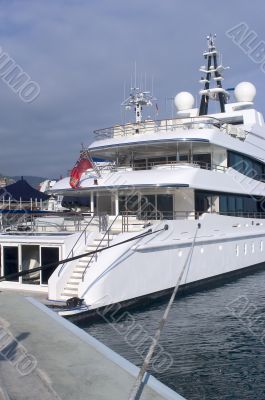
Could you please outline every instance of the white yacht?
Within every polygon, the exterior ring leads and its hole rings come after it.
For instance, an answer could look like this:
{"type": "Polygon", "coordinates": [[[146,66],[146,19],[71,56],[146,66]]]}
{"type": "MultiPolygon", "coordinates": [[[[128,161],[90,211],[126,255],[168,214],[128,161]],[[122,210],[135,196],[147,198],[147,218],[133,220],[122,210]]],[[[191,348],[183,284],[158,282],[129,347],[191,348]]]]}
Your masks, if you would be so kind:
{"type": "Polygon", "coordinates": [[[225,68],[220,64],[213,36],[208,36],[208,50],[203,54],[206,64],[200,68],[202,85],[200,106],[195,109],[193,95],[183,91],[175,96],[176,118],[159,120],[143,119],[143,107],[150,105],[153,99],[150,93],[133,88],[130,96],[123,104],[127,108],[134,107],[136,122],[95,131],[94,140],[82,153],[81,157],[91,160],[102,159],[103,163],[94,164],[82,173],[74,189],[68,177],[56,182],[49,192],[55,196],[75,196],[87,204],[86,213],[80,232],[67,235],[68,245],[62,236],[60,259],[94,251],[98,252],[59,265],[50,276],[48,282],[48,298],[54,301],[63,301],[75,297],[83,300],[82,309],[76,311],[89,311],[115,303],[127,304],[131,302],[140,301],[147,296],[153,298],[167,293],[181,277],[181,290],[207,285],[214,281],[261,268],[265,265],[265,217],[263,197],[265,193],[265,127],[262,114],[256,110],[253,102],[256,92],[254,85],[248,82],[240,82],[234,89],[234,102],[229,101],[231,91],[223,88],[223,72],[225,68]],[[212,104],[219,106],[218,112],[209,113],[212,104]]]}

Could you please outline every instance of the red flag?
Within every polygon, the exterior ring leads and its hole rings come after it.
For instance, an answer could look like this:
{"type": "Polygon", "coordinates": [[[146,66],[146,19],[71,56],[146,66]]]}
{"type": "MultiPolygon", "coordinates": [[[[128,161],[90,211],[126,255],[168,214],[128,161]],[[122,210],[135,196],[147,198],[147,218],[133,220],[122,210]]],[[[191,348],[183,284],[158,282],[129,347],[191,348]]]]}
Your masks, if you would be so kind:
{"type": "Polygon", "coordinates": [[[82,173],[89,169],[93,169],[93,167],[92,163],[89,159],[85,158],[81,159],[80,158],[78,168],[81,173],[82,173]]]}
{"type": "Polygon", "coordinates": [[[89,169],[93,169],[93,165],[91,161],[90,160],[86,158],[82,158],[77,161],[75,165],[71,171],[70,178],[70,185],[73,189],[77,189],[78,185],[79,185],[80,179],[82,175],[85,171],[89,169]]]}

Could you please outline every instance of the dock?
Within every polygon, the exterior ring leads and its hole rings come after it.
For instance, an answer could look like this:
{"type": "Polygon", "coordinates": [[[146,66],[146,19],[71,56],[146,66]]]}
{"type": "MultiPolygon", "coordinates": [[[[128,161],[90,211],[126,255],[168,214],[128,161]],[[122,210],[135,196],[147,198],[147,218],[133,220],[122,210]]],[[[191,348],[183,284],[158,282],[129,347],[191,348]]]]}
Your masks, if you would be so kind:
{"type": "MultiPolygon", "coordinates": [[[[140,369],[122,357],[81,329],[58,315],[53,311],[41,303],[40,299],[12,291],[1,291],[0,297],[0,400],[34,400],[38,399],[45,400],[126,400],[140,369]]],[[[146,374],[138,400],[185,400],[185,399],[150,375],[146,374]]]]}

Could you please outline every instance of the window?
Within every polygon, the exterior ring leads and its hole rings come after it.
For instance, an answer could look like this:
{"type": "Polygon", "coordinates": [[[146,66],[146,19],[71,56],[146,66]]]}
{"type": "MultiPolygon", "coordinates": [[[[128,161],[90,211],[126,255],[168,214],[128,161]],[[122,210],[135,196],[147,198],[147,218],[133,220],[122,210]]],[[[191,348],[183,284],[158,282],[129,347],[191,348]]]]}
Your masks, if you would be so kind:
{"type": "Polygon", "coordinates": [[[259,196],[253,197],[254,196],[232,194],[228,193],[220,193],[195,190],[195,211],[203,213],[204,212],[219,212],[224,215],[230,215],[252,217],[263,217],[265,212],[265,203],[263,198],[259,196]]]}
{"type": "Polygon", "coordinates": [[[147,160],[145,159],[137,159],[139,160],[134,160],[133,165],[133,169],[136,170],[146,170],[147,168],[147,160]]]}
{"type": "Polygon", "coordinates": [[[132,212],[138,213],[136,212],[140,211],[140,204],[138,198],[138,196],[134,195],[130,196],[119,196],[119,211],[122,212],[126,211],[130,212],[134,213],[132,212]]]}
{"type": "Polygon", "coordinates": [[[156,219],[157,217],[156,197],[155,195],[154,195],[145,195],[141,197],[141,214],[143,218],[152,218],[156,219]]]}
{"type": "Polygon", "coordinates": [[[252,158],[232,151],[228,151],[228,167],[231,167],[241,173],[253,179],[258,180],[264,180],[263,176],[265,172],[265,165],[262,163],[252,158]]]}
{"type": "Polygon", "coordinates": [[[157,196],[157,209],[158,211],[163,213],[163,218],[167,218],[172,219],[173,217],[173,195],[167,194],[160,194],[158,195],[157,196]]]}
{"type": "Polygon", "coordinates": [[[201,168],[206,169],[211,169],[211,154],[205,153],[207,154],[193,154],[193,162],[199,164],[201,168]]]}
{"type": "Polygon", "coordinates": [[[231,214],[235,213],[236,209],[236,200],[235,196],[228,196],[228,213],[231,214]]]}
{"type": "Polygon", "coordinates": [[[243,202],[243,198],[239,196],[237,196],[235,197],[236,203],[235,208],[236,206],[236,212],[239,213],[243,212],[244,210],[243,202]]]}
{"type": "Polygon", "coordinates": [[[228,203],[227,205],[228,199],[226,195],[221,195],[220,198],[220,212],[223,213],[227,213],[228,209],[228,203]]]}
{"type": "Polygon", "coordinates": [[[141,213],[142,217],[146,218],[163,219],[173,219],[173,195],[169,194],[156,194],[158,195],[151,194],[146,195],[141,195],[141,213]]]}

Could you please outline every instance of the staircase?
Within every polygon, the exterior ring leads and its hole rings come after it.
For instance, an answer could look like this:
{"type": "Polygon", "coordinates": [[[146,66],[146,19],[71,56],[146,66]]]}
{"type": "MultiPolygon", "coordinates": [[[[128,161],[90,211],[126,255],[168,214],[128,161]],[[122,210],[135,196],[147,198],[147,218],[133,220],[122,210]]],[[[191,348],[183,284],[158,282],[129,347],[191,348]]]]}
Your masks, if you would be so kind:
{"type": "MultiPolygon", "coordinates": [[[[98,234],[92,243],[87,246],[84,250],[83,253],[102,249],[110,244],[114,237],[122,232],[124,227],[126,231],[134,232],[138,232],[143,228],[144,221],[136,220],[136,217],[129,217],[127,220],[127,225],[122,227],[122,219],[117,216],[113,220],[108,229],[109,233],[103,232],[98,233],[98,234]]],[[[62,292],[61,297],[62,300],[66,300],[69,298],[78,296],[78,289],[79,285],[82,281],[83,275],[87,267],[94,255],[86,256],[79,259],[72,272],[62,292]]],[[[94,259],[90,265],[92,265],[95,261],[95,257],[94,259]]]]}
{"type": "MultiPolygon", "coordinates": [[[[83,274],[88,264],[93,257],[93,255],[89,256],[86,256],[79,259],[73,270],[71,275],[62,292],[61,298],[65,300],[69,298],[78,296],[78,286],[82,280],[83,274]]],[[[107,246],[113,239],[115,235],[119,233],[119,232],[109,235],[109,241],[107,236],[103,239],[105,232],[99,233],[92,243],[87,246],[84,250],[83,253],[94,251],[97,249],[99,250],[107,246]]]]}

